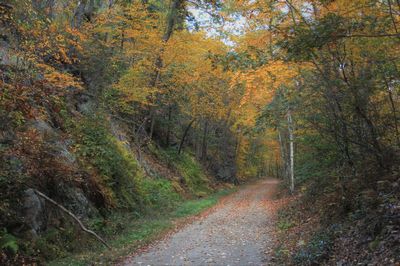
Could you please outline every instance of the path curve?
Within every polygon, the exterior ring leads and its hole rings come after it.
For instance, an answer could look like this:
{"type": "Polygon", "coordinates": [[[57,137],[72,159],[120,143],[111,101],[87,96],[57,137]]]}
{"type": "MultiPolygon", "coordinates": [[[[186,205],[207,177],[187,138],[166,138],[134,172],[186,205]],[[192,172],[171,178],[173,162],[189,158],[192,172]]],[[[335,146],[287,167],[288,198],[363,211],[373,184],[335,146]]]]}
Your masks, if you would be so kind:
{"type": "Polygon", "coordinates": [[[278,181],[274,179],[264,179],[246,186],[235,193],[223,199],[209,215],[186,226],[169,237],[157,243],[142,253],[125,261],[123,265],[130,266],[143,265],[160,266],[167,265],[178,266],[222,265],[226,266],[245,265],[268,265],[268,258],[265,252],[272,246],[271,234],[273,227],[272,214],[269,207],[277,187],[278,181]]]}

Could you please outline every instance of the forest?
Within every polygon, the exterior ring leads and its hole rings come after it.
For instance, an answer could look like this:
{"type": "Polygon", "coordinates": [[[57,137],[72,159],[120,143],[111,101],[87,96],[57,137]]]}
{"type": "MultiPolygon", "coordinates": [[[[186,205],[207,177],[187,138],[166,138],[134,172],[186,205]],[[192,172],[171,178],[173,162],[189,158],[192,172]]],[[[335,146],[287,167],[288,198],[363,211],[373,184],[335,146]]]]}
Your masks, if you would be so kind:
{"type": "MultiPolygon", "coordinates": [[[[279,181],[276,194],[266,203],[274,212],[265,219],[271,219],[268,265],[399,265],[400,258],[400,0],[37,0],[0,0],[0,265],[138,265],[121,263],[125,257],[177,227],[181,227],[214,206],[229,204],[230,194],[243,193],[250,197],[263,185],[259,180],[266,177],[279,181]]],[[[195,262],[175,265],[221,265],[211,260],[204,264],[195,262]]],[[[242,225],[249,228],[258,222],[249,220],[242,225]]],[[[258,210],[245,215],[257,217],[258,210]]],[[[234,265],[248,265],[237,261],[234,265]]]]}

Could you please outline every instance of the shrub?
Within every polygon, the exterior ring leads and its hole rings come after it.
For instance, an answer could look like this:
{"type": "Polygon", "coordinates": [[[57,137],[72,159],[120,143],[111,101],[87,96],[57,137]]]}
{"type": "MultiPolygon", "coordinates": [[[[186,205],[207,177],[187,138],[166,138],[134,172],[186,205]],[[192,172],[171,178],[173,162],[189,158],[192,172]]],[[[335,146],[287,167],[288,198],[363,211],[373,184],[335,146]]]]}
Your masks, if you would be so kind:
{"type": "Polygon", "coordinates": [[[77,123],[76,128],[76,135],[77,143],[75,147],[79,156],[86,162],[90,162],[86,167],[90,169],[95,168],[101,177],[101,181],[106,188],[111,191],[111,195],[112,199],[117,201],[118,207],[131,209],[137,207],[140,197],[140,180],[142,175],[135,159],[132,155],[110,132],[104,122],[104,118],[100,116],[91,116],[77,123]]]}
{"type": "Polygon", "coordinates": [[[4,230],[0,231],[0,250],[6,250],[13,253],[14,254],[18,252],[19,248],[18,241],[17,243],[17,238],[11,234],[8,233],[6,229],[2,229],[4,230]]]}
{"type": "Polygon", "coordinates": [[[212,191],[208,185],[209,181],[203,170],[201,165],[196,161],[194,157],[187,153],[177,154],[177,151],[174,149],[169,149],[167,150],[161,150],[155,151],[156,155],[160,157],[160,159],[164,161],[169,165],[176,169],[182,177],[182,179],[187,188],[188,188],[189,192],[198,197],[201,197],[209,194],[212,191]]]}
{"type": "Polygon", "coordinates": [[[163,179],[143,179],[141,186],[144,198],[145,204],[148,209],[155,210],[167,210],[171,209],[176,206],[181,199],[181,197],[174,189],[171,182],[167,180],[163,179]]]}

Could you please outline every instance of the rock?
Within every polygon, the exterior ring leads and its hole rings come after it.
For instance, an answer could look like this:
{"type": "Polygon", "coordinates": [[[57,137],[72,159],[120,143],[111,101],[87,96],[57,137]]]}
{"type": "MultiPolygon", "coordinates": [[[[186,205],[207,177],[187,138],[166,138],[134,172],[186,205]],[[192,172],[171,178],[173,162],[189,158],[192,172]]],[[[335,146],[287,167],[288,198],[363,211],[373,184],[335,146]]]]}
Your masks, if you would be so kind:
{"type": "Polygon", "coordinates": [[[95,101],[88,95],[84,94],[80,94],[78,97],[76,107],[77,111],[84,114],[90,114],[95,107],[95,101]]]}
{"type": "Polygon", "coordinates": [[[74,154],[70,152],[69,148],[72,144],[72,140],[62,140],[62,139],[58,131],[54,128],[48,123],[43,120],[38,119],[30,122],[30,126],[38,131],[42,136],[43,134],[44,139],[49,146],[48,152],[61,161],[67,164],[72,165],[76,163],[76,158],[74,154]]]}
{"type": "Polygon", "coordinates": [[[45,201],[36,194],[32,188],[30,188],[24,191],[23,212],[24,222],[26,226],[30,229],[33,236],[37,236],[39,232],[43,229],[46,223],[45,208],[45,201]]]}
{"type": "Polygon", "coordinates": [[[4,41],[0,41],[0,64],[3,65],[15,65],[12,54],[9,48],[9,44],[8,43],[4,41]]]}
{"type": "Polygon", "coordinates": [[[127,151],[131,151],[131,147],[130,144],[129,139],[126,133],[128,129],[124,129],[124,128],[121,124],[114,120],[110,120],[110,125],[112,134],[114,135],[127,151]]]}
{"type": "Polygon", "coordinates": [[[57,137],[58,135],[55,129],[51,127],[51,125],[45,121],[40,119],[36,119],[38,120],[31,121],[30,126],[35,129],[47,139],[52,139],[57,137]]]}
{"type": "Polygon", "coordinates": [[[65,205],[65,207],[75,214],[78,218],[83,219],[87,219],[97,214],[97,212],[90,202],[86,197],[81,189],[77,188],[67,187],[64,188],[65,192],[64,193],[67,197],[65,205]]]}
{"type": "Polygon", "coordinates": [[[72,141],[70,140],[66,140],[64,141],[57,141],[54,143],[55,155],[63,161],[66,162],[71,165],[76,163],[76,156],[72,153],[70,152],[68,147],[72,144],[72,141]]]}

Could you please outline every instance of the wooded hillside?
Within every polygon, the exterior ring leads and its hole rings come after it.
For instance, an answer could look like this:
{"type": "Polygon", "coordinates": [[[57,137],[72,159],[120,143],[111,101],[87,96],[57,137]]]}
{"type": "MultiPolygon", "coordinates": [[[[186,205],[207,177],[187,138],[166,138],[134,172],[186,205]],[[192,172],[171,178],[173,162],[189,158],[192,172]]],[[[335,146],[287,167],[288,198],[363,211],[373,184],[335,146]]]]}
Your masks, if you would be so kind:
{"type": "Polygon", "coordinates": [[[83,235],[71,217],[39,194],[45,195],[70,211],[81,221],[108,241],[129,226],[124,222],[172,212],[189,200],[208,197],[218,190],[261,176],[273,176],[284,180],[283,189],[297,198],[279,217],[287,231],[312,217],[318,224],[310,235],[317,236],[314,247],[312,239],[292,250],[281,243],[280,249],[284,263],[306,264],[345,260],[375,263],[387,259],[389,264],[399,262],[400,231],[400,95],[400,2],[395,0],[270,0],[266,1],[232,0],[2,0],[0,7],[0,264],[42,263],[89,249],[95,244],[90,235],[83,235]]]}

